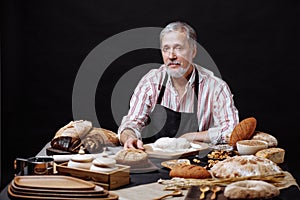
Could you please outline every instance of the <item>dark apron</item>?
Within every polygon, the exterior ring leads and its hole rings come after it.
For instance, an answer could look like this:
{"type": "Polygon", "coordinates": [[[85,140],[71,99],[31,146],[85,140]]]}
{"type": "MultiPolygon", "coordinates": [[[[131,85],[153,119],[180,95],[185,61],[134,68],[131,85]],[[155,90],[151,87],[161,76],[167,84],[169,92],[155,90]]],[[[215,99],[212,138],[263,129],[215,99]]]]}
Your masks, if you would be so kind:
{"type": "Polygon", "coordinates": [[[160,105],[165,91],[165,87],[167,80],[167,74],[164,79],[164,80],[157,102],[153,111],[149,116],[149,118],[142,132],[142,140],[144,144],[150,143],[154,143],[158,139],[162,137],[178,137],[186,133],[190,132],[194,132],[198,131],[197,107],[198,103],[197,98],[198,100],[198,84],[199,76],[197,71],[195,68],[195,85],[194,89],[195,93],[194,104],[194,113],[190,113],[180,112],[174,111],[161,105],[160,105]]]}

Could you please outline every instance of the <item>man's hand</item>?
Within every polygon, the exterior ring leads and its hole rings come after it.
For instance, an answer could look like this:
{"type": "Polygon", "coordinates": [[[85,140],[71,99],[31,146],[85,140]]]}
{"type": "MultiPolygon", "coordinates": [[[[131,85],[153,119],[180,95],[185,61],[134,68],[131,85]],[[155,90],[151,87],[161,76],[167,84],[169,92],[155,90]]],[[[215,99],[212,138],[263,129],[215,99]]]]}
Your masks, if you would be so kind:
{"type": "Polygon", "coordinates": [[[144,150],[143,143],[142,141],[136,138],[129,138],[129,140],[128,138],[124,144],[124,149],[128,149],[131,148],[144,150]]]}
{"type": "Polygon", "coordinates": [[[143,143],[142,141],[137,138],[133,130],[129,129],[125,129],[121,134],[121,143],[123,143],[124,149],[128,149],[131,148],[144,150],[143,143]]]}

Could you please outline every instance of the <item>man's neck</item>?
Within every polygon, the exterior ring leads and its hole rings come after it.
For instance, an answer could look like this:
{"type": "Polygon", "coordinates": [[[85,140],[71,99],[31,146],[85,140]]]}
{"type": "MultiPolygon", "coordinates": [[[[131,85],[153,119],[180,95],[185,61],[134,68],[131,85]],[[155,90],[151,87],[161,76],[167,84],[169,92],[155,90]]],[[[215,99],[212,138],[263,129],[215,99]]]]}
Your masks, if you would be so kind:
{"type": "Polygon", "coordinates": [[[173,77],[171,78],[173,86],[174,86],[178,93],[179,93],[180,97],[182,97],[185,91],[185,89],[186,85],[190,78],[192,74],[193,70],[193,66],[191,65],[190,65],[189,69],[184,76],[183,76],[179,78],[175,78],[173,77]]]}
{"type": "Polygon", "coordinates": [[[193,67],[194,66],[190,65],[188,70],[182,77],[178,78],[171,77],[172,82],[175,88],[180,87],[185,87],[191,76],[193,71],[193,67]]]}

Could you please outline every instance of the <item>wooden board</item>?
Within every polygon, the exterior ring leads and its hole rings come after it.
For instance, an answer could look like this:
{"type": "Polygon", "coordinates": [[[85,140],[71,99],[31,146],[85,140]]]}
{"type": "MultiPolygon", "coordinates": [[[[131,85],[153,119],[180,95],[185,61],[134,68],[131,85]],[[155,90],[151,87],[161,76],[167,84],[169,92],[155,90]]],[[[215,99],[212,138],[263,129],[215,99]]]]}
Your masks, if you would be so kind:
{"type": "Polygon", "coordinates": [[[116,164],[117,168],[116,170],[109,172],[96,172],[84,169],[75,168],[69,167],[67,166],[68,162],[66,162],[55,166],[59,174],[68,175],[82,179],[87,180],[91,180],[96,184],[101,186],[105,189],[109,190],[117,188],[121,186],[126,185],[130,183],[130,167],[125,165],[116,164]]]}
{"type": "Polygon", "coordinates": [[[12,189],[9,185],[8,190],[8,196],[12,199],[41,199],[46,200],[53,199],[58,200],[56,199],[65,200],[76,200],[81,199],[96,200],[100,200],[98,199],[105,200],[118,200],[119,198],[120,197],[116,194],[110,191],[107,197],[66,197],[62,196],[58,198],[59,197],[51,196],[41,196],[35,195],[21,194],[17,194],[13,191],[10,189],[12,189]]]}
{"type": "Polygon", "coordinates": [[[82,189],[92,189],[96,186],[94,184],[84,181],[80,179],[68,176],[60,175],[42,175],[44,176],[38,175],[31,175],[27,176],[17,176],[14,178],[14,182],[16,186],[23,187],[47,189],[60,189],[65,190],[69,189],[73,190],[77,189],[81,190],[82,189]]]}

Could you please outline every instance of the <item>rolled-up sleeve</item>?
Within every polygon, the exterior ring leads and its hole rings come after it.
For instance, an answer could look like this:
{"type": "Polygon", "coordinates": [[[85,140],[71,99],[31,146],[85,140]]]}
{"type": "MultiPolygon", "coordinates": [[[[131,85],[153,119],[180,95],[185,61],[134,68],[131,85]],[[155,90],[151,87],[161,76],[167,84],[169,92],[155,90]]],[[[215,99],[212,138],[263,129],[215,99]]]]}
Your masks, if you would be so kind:
{"type": "Polygon", "coordinates": [[[141,133],[142,130],[145,125],[146,122],[153,106],[153,97],[152,99],[154,89],[152,85],[146,77],[143,77],[137,86],[130,100],[130,108],[127,115],[122,118],[122,121],[120,127],[119,125],[118,134],[119,139],[120,137],[121,132],[125,129],[130,129],[134,131],[137,137],[137,138],[141,139],[142,138],[141,133]]]}
{"type": "Polygon", "coordinates": [[[214,96],[213,109],[213,114],[214,126],[209,128],[208,131],[208,135],[212,143],[228,143],[232,131],[239,121],[238,112],[234,104],[233,96],[228,86],[224,81],[223,83],[219,85],[220,86],[216,88],[214,96]]]}

